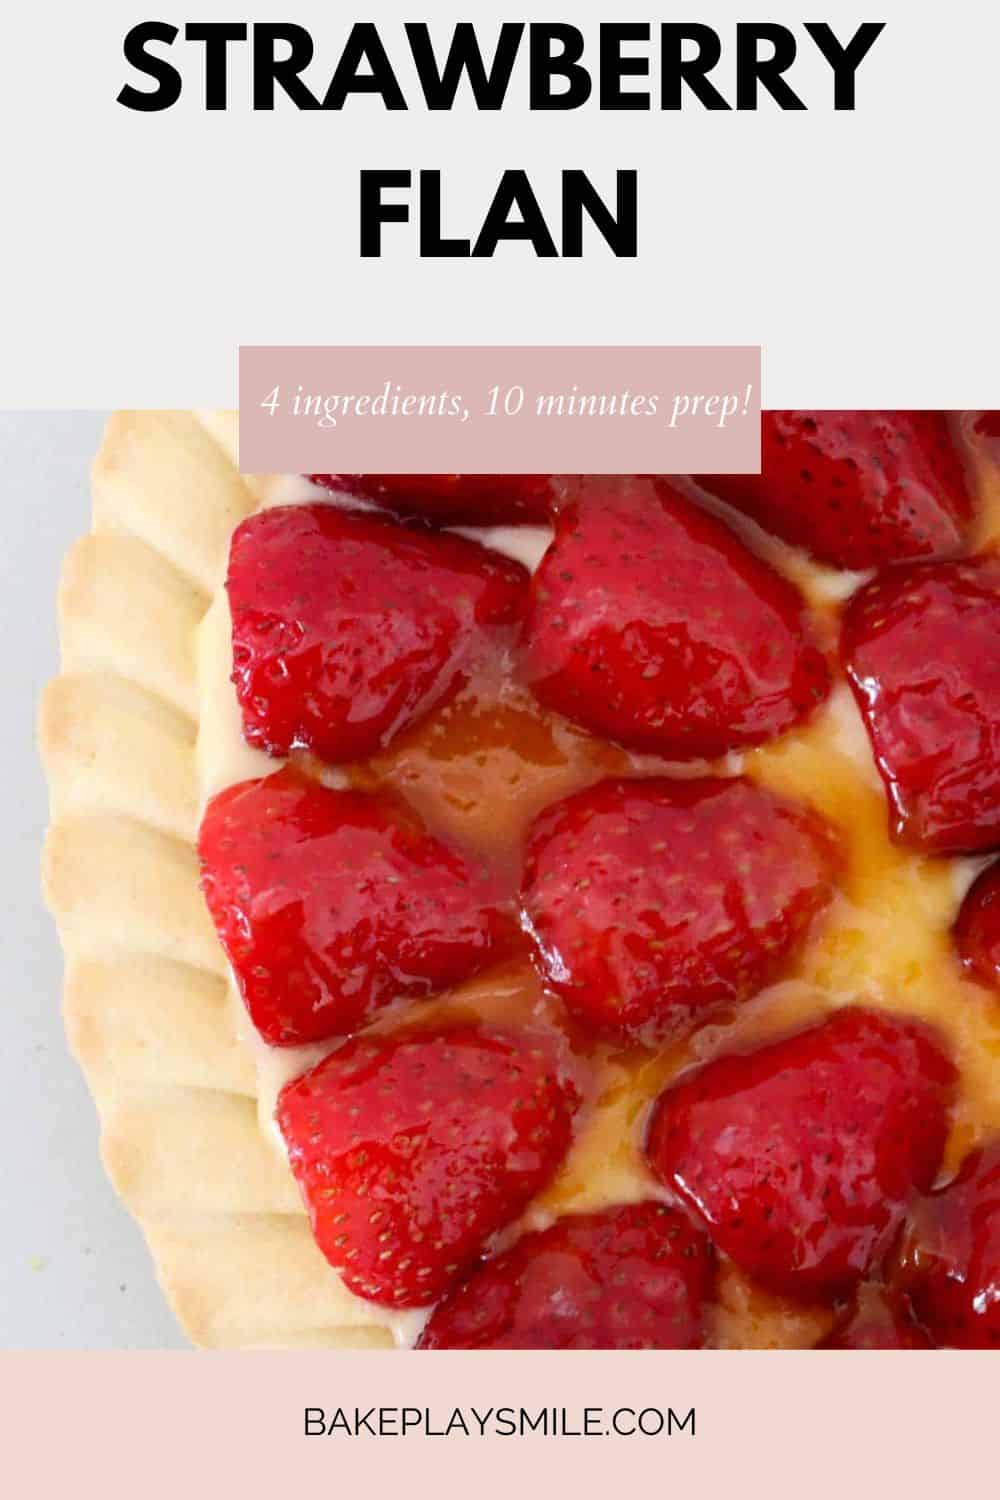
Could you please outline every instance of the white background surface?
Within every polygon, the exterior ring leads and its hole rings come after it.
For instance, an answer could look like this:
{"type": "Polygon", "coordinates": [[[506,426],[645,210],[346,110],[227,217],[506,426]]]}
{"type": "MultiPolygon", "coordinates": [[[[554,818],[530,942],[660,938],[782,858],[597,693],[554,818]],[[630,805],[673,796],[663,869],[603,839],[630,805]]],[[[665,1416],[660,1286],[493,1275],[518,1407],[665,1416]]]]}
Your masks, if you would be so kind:
{"type": "MultiPolygon", "coordinates": [[[[475,16],[485,46],[498,19],[552,19],[552,0],[469,6],[450,0],[374,0],[360,9],[319,0],[230,0],[149,8],[142,0],[104,0],[98,5],[34,0],[5,15],[0,125],[17,147],[4,159],[7,271],[0,279],[0,407],[232,406],[238,343],[763,343],[767,406],[1000,406],[995,218],[1000,7],[983,1],[829,0],[707,0],[630,5],[625,19],[697,19],[715,26],[731,49],[736,21],[826,19],[846,38],[863,18],[888,22],[859,72],[856,112],[831,110],[832,73],[809,42],[789,77],[811,101],[808,112],[785,113],[765,98],[758,112],[612,112],[528,113],[520,85],[500,114],[477,113],[465,99],[447,113],[387,113],[375,97],[355,98],[343,112],[248,113],[246,47],[232,63],[233,111],[203,112],[196,50],[189,48],[182,100],[162,114],[135,114],[115,102],[129,70],[120,50],[127,29],[152,15],[169,21],[291,18],[313,31],[317,56],[306,77],[323,93],[351,20],[374,18],[410,92],[400,21],[419,13],[443,40],[456,20],[475,16]],[[502,168],[525,167],[550,205],[559,168],[583,167],[606,193],[616,167],[640,171],[640,258],[617,261],[598,244],[579,261],[536,260],[525,245],[503,247],[493,260],[420,260],[402,229],[385,260],[358,259],[358,168],[440,168],[450,234],[464,233],[489,200],[502,168]]],[[[593,41],[593,21],[622,19],[620,5],[580,0],[570,13],[593,41]]],[[[718,78],[731,87],[731,63],[718,78]]]]}
{"type": "Polygon", "coordinates": [[[35,746],[35,719],[41,687],[57,671],[56,588],[62,557],[73,540],[89,528],[88,466],[99,441],[104,418],[96,413],[0,413],[0,483],[4,539],[0,557],[0,639],[3,645],[0,769],[5,850],[0,935],[0,1117],[4,1143],[0,1220],[0,1348],[182,1348],[185,1344],[160,1293],[140,1233],[114,1194],[99,1162],[96,1116],[82,1077],[66,1048],[60,1012],[62,964],[56,932],[39,894],[38,864],[47,811],[44,781],[35,746]]]}

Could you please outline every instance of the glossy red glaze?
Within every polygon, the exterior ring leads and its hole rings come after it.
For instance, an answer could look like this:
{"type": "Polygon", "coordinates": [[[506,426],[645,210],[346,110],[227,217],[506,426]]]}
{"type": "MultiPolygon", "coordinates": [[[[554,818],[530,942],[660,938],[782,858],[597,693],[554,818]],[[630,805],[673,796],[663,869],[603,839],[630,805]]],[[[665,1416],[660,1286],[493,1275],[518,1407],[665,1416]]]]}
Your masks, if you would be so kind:
{"type": "Polygon", "coordinates": [[[984,870],[969,889],[959,911],[954,933],[957,950],[964,965],[974,977],[996,989],[1000,989],[1000,862],[984,870]]]}
{"type": "Polygon", "coordinates": [[[819,1024],[754,1051],[724,1055],[680,1079],[659,1096],[647,1139],[647,1157],[657,1177],[689,1204],[705,1224],[716,1246],[765,1287],[807,1300],[845,1294],[878,1263],[893,1242],[914,1193],[928,1190],[938,1170],[947,1135],[956,1071],[932,1034],[919,1024],[858,1007],[840,1010],[819,1024]]]}
{"type": "Polygon", "coordinates": [[[281,1092],[276,1115],[321,1250],[356,1295],[400,1308],[432,1303],[481,1250],[485,1239],[513,1219],[551,1179],[569,1147],[577,1096],[553,1036],[525,1029],[510,1032],[488,1027],[460,1027],[449,1031],[357,1036],[281,1092]]]}
{"type": "Polygon", "coordinates": [[[905,1298],[878,1285],[867,1284],[860,1287],[854,1299],[839,1318],[830,1333],[816,1347],[827,1349],[928,1349],[934,1347],[929,1335],[914,1321],[911,1308],[905,1298]]]}
{"type": "Polygon", "coordinates": [[[304,746],[331,763],[350,761],[374,754],[454,692],[489,649],[508,643],[526,605],[527,572],[518,563],[460,537],[417,530],[321,504],[268,509],[244,521],[233,534],[227,583],[233,628],[233,675],[247,742],[276,755],[304,746]]]}
{"type": "Polygon", "coordinates": [[[826,659],[811,641],[804,604],[794,586],[750,552],[730,529],[660,480],[629,478],[592,481],[559,515],[554,542],[532,580],[526,636],[527,672],[537,699],[593,732],[634,748],[679,758],[719,756],[731,748],[764,742],[807,717],[829,690],[826,659]]]}
{"type": "Polygon", "coordinates": [[[522,897],[526,921],[535,936],[542,974],[580,1020],[600,1033],[654,1043],[681,1035],[716,1002],[742,1000],[779,976],[831,894],[839,856],[833,833],[818,815],[741,778],[677,780],[606,781],[555,804],[538,816],[529,834],[522,897]]]}
{"type": "Polygon", "coordinates": [[[911,1216],[904,1239],[896,1279],[911,1299],[917,1316],[940,1345],[962,1348],[1000,1348],[1000,1141],[969,1155],[952,1183],[919,1203],[911,1216]]]}
{"type": "Polygon", "coordinates": [[[882,573],[855,595],[845,612],[842,635],[842,658],[866,725],[890,804],[890,832],[899,842],[932,852],[956,854],[1000,847],[1000,573],[1000,559],[994,553],[961,562],[916,564],[882,573]]]}
{"type": "Polygon", "coordinates": [[[953,554],[960,546],[973,510],[960,455],[953,440],[947,413],[932,411],[771,411],[762,413],[762,474],[701,477],[698,482],[781,538],[806,550],[823,563],[846,569],[863,569],[912,558],[953,554]]]}
{"type": "Polygon", "coordinates": [[[592,1214],[564,1217],[542,1232],[525,1235],[510,1250],[482,1264],[445,1296],[430,1318],[418,1346],[423,1349],[689,1349],[701,1346],[703,1309],[714,1285],[714,1260],[707,1237],[676,1210],[659,1203],[646,1202],[592,1214]]]}
{"type": "Polygon", "coordinates": [[[512,904],[483,865],[425,830],[414,813],[390,797],[351,790],[332,790],[287,768],[263,780],[240,783],[212,799],[206,812],[199,836],[202,890],[255,1027],[268,1043],[278,1046],[295,1045],[349,1033],[391,1000],[421,998],[463,981],[503,955],[517,937],[512,904]]]}
{"type": "Polygon", "coordinates": [[[552,475],[327,475],[315,474],[307,477],[331,491],[367,500],[404,518],[425,519],[440,525],[460,525],[546,524],[549,520],[555,498],[552,475]]]}

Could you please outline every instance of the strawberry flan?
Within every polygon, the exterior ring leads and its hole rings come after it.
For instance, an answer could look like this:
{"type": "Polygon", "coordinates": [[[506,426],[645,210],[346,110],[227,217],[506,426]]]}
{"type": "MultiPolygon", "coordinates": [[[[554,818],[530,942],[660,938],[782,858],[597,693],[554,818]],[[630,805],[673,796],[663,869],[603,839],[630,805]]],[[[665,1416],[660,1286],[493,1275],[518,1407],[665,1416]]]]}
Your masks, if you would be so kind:
{"type": "MultiPolygon", "coordinates": [[[[198,1342],[470,1348],[984,1347],[1000,1345],[1000,862],[1000,476],[994,442],[969,413],[765,413],[761,476],[228,476],[200,578],[190,738],[199,940],[167,961],[198,964],[209,941],[229,997],[214,1017],[248,1065],[256,1109],[250,1178],[268,1183],[263,1209],[233,1199],[245,1275],[268,1278],[269,1327],[242,1310],[237,1337],[213,1306],[225,1272],[196,1287],[198,1342]],[[294,1222],[294,1255],[271,1234],[269,1266],[255,1213],[294,1222]],[[309,1325],[304,1286],[324,1301],[309,1325]]],[[[170,1289],[195,1258],[170,1215],[139,1205],[170,1289]]],[[[67,893],[58,811],[48,884],[74,971],[86,947],[67,893]]],[[[218,471],[233,440],[223,418],[198,418],[198,453],[218,471]]],[[[51,703],[43,736],[57,803],[65,756],[51,703]]],[[[154,503],[139,523],[169,556],[154,503]]]]}

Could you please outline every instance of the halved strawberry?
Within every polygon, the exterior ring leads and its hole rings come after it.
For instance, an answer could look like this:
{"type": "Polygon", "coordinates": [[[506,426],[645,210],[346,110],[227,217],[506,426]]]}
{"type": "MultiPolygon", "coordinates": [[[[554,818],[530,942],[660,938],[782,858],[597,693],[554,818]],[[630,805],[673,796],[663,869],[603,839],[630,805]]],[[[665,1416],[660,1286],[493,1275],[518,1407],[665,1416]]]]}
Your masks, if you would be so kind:
{"type": "Polygon", "coordinates": [[[206,810],[199,837],[203,892],[254,1024],[266,1041],[281,1047],[347,1034],[392,1000],[421,998],[461,982],[503,955],[517,934],[512,905],[494,877],[477,861],[428,832],[413,812],[391,797],[358,791],[330,789],[287,768],[264,779],[241,783],[214,797],[206,810]]]}
{"type": "Polygon", "coordinates": [[[1000,863],[995,863],[984,870],[968,890],[959,912],[954,933],[958,953],[964,965],[974,977],[995,989],[1000,989],[1000,863]]]}
{"type": "Polygon", "coordinates": [[[518,563],[460,537],[404,528],[393,522],[321,504],[272,508],[247,519],[232,538],[227,585],[232,616],[234,680],[248,742],[276,755],[304,746],[332,763],[371,756],[457,689],[491,643],[508,642],[525,606],[528,574],[518,563]]]}
{"type": "Polygon", "coordinates": [[[936,853],[976,852],[1000,846],[1000,582],[1000,558],[992,553],[960,562],[914,564],[885,571],[856,593],[844,614],[841,649],[844,663],[871,740],[877,765],[890,799],[890,832],[897,841],[936,853]]]}
{"type": "Polygon", "coordinates": [[[786,541],[804,548],[822,562],[844,569],[864,569],[911,558],[952,554],[960,547],[973,510],[962,461],[952,437],[948,414],[934,411],[771,411],[762,413],[761,475],[703,476],[698,482],[786,541]]]}
{"type": "Polygon", "coordinates": [[[714,1285],[714,1260],[708,1238],[675,1209],[656,1202],[645,1202],[601,1212],[562,1218],[545,1231],[525,1235],[508,1251],[484,1262],[448,1292],[429,1319],[418,1346],[422,1349],[687,1349],[701,1346],[703,1309],[714,1285]]]}
{"type": "Polygon", "coordinates": [[[741,1001],[778,976],[804,939],[814,917],[830,899],[839,854],[833,832],[818,815],[742,778],[656,779],[604,781],[543,811],[530,830],[522,894],[526,924],[535,936],[543,975],[578,1017],[599,1033],[655,1043],[678,1035],[718,1001],[741,1001]]]}
{"type": "Polygon", "coordinates": [[[962,1348],[1000,1348],[1000,1140],[967,1156],[954,1180],[914,1208],[903,1241],[896,1281],[909,1297],[919,1318],[940,1345],[962,1348]]]}
{"type": "Polygon", "coordinates": [[[827,1349],[926,1349],[934,1347],[928,1335],[915,1321],[908,1300],[878,1284],[865,1284],[860,1286],[855,1297],[838,1319],[833,1329],[816,1347],[827,1349]]]}
{"type": "Polygon", "coordinates": [[[307,477],[331,491],[365,499],[403,518],[426,519],[443,526],[467,525],[544,524],[549,520],[554,500],[553,475],[341,475],[315,474],[307,477]]]}
{"type": "Polygon", "coordinates": [[[1000,411],[992,410],[979,412],[973,424],[973,430],[976,436],[988,439],[995,439],[1000,438],[1000,411]]]}
{"type": "Polygon", "coordinates": [[[528,677],[538,700],[594,732],[631,747],[679,758],[718,756],[735,747],[759,744],[803,720],[828,693],[829,677],[826,661],[811,639],[804,602],[794,587],[748,550],[730,529],[659,479],[590,480],[580,496],[559,512],[554,540],[532,580],[526,639],[528,677]]]}
{"type": "Polygon", "coordinates": [[[568,1149],[578,1094],[566,1070],[566,1059],[554,1037],[539,1031],[467,1026],[449,1030],[358,1036],[281,1091],[276,1116],[322,1252],[357,1296],[403,1308],[433,1303],[480,1252],[487,1238],[519,1215],[531,1198],[550,1182],[568,1149]]]}
{"type": "Polygon", "coordinates": [[[778,1292],[809,1299],[845,1294],[880,1261],[894,1240],[911,1199],[933,1183],[946,1141],[956,1071],[932,1034],[919,1023],[858,1007],[840,1010],[819,1024],[754,1051],[724,1055],[687,1074],[661,1094],[653,1113],[646,1149],[653,1171],[700,1216],[717,1247],[760,1283],[778,1292]]]}

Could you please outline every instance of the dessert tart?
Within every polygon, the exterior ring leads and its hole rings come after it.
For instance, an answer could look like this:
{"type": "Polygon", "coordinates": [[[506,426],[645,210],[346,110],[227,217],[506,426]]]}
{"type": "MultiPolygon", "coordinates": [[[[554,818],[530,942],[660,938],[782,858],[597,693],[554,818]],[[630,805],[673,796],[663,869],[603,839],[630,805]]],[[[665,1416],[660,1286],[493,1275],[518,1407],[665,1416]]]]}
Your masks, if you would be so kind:
{"type": "Polygon", "coordinates": [[[765,413],[761,476],[241,476],[233,413],[160,412],[113,416],[93,471],[93,530],[68,555],[60,591],[62,669],[41,706],[41,741],[53,804],[43,875],[66,955],[65,1024],[99,1107],[106,1168],[145,1233],[166,1293],[193,1342],[208,1347],[967,1347],[1000,1345],[1000,869],[1000,479],[991,428],[968,413],[765,413]]]}

